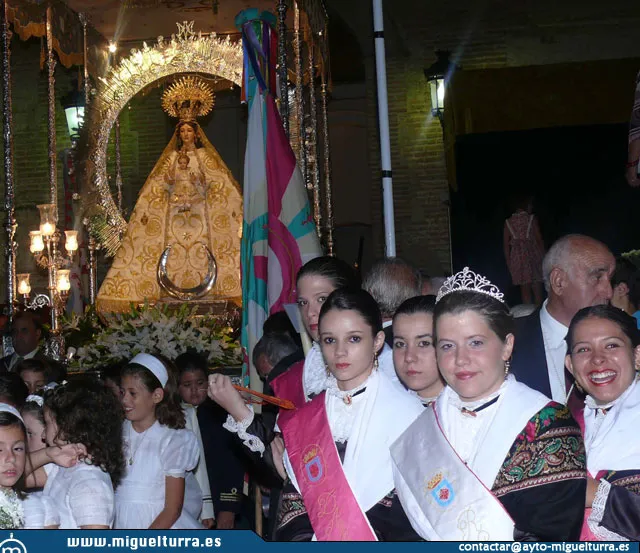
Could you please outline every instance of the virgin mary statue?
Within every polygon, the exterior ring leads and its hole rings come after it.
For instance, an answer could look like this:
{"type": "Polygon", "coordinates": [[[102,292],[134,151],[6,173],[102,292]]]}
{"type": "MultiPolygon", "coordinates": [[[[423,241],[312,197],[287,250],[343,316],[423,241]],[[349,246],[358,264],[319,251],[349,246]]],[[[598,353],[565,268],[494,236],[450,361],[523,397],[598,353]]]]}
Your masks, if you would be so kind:
{"type": "Polygon", "coordinates": [[[225,300],[241,303],[240,256],[240,237],[243,214],[241,190],[228,168],[196,122],[196,117],[206,115],[213,108],[213,91],[197,77],[188,76],[173,84],[163,95],[163,109],[172,116],[180,118],[174,134],[141,190],[123,240],[98,294],[97,305],[99,312],[120,312],[128,310],[131,303],[156,302],[171,297],[208,303],[225,300]],[[189,290],[199,293],[182,293],[189,290]]]}

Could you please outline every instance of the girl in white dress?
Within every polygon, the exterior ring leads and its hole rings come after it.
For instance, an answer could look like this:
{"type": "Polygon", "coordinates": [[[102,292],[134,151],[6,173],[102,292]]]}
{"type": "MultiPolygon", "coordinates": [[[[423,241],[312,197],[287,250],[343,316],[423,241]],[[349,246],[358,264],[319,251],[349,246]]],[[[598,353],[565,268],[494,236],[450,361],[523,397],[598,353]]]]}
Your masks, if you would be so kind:
{"type": "Polygon", "coordinates": [[[14,407],[0,402],[0,524],[3,529],[24,528],[24,510],[21,491],[24,483],[23,475],[25,466],[27,446],[26,441],[26,432],[22,418],[19,413],[14,407]]]}
{"type": "MultiPolygon", "coordinates": [[[[25,529],[58,529],[60,524],[60,517],[51,498],[43,494],[42,490],[37,489],[28,493],[25,502],[25,529]]],[[[34,452],[45,448],[46,444],[44,440],[45,432],[45,427],[43,409],[44,401],[41,394],[32,394],[27,397],[25,404],[21,411],[27,435],[28,452],[34,452]]],[[[27,488],[29,484],[27,479],[27,488]]]]}
{"type": "Polygon", "coordinates": [[[114,516],[114,489],[119,483],[124,470],[121,427],[122,413],[121,407],[111,391],[95,379],[82,379],[45,391],[44,404],[45,438],[49,447],[30,453],[30,461],[35,471],[35,487],[44,486],[43,494],[52,500],[59,514],[61,529],[108,529],[112,527],[114,516]],[[85,459],[67,468],[51,462],[64,464],[52,456],[69,449],[70,455],[74,446],[83,453],[78,457],[85,459]]]}
{"type": "Polygon", "coordinates": [[[193,472],[199,461],[199,448],[196,436],[190,431],[185,429],[185,418],[181,407],[174,374],[157,356],[142,353],[135,356],[122,372],[122,399],[126,420],[123,427],[126,461],[126,475],[116,493],[116,529],[190,529],[203,528],[198,519],[202,506],[202,494],[193,472]]]}

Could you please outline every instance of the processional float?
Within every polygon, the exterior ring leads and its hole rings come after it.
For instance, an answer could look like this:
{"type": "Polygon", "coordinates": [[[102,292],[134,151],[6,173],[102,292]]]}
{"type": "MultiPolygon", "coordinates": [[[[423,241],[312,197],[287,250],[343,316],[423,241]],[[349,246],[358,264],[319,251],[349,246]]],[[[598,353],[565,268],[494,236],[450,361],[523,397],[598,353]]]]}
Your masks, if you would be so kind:
{"type": "MultiPolygon", "coordinates": [[[[85,14],[76,14],[61,3],[45,4],[4,0],[2,18],[3,116],[4,141],[6,289],[8,314],[11,318],[18,303],[17,292],[15,195],[21,193],[14,180],[11,73],[10,57],[11,30],[24,40],[35,34],[45,39],[48,92],[48,145],[50,202],[58,211],[55,76],[56,58],[66,66],[81,66],[80,91],[84,98],[84,123],[70,162],[77,188],[69,197],[82,204],[82,217],[85,233],[79,258],[85,257],[88,275],[88,303],[95,304],[98,293],[97,271],[100,258],[109,263],[121,245],[128,224],[123,217],[122,187],[127,185],[122,178],[118,117],[129,101],[147,86],[154,83],[167,84],[181,75],[196,74],[224,79],[236,85],[241,84],[244,61],[239,36],[219,36],[200,33],[192,23],[179,23],[177,32],[168,39],[160,37],[154,45],[135,49],[113,66],[104,65],[112,58],[92,59],[94,52],[106,52],[107,39],[98,35],[85,14]],[[109,175],[108,146],[112,130],[115,142],[115,175],[109,175]],[[75,36],[76,49],[63,45],[62,36],[75,36]],[[112,194],[110,181],[115,183],[116,191],[112,194]],[[64,30],[58,26],[64,17],[64,30]]],[[[273,7],[277,17],[278,39],[277,46],[278,108],[312,202],[313,220],[326,253],[333,253],[333,219],[327,107],[330,85],[327,15],[320,0],[276,0],[273,7]]],[[[48,303],[51,307],[51,327],[55,334],[60,313],[64,308],[65,295],[55,288],[56,272],[66,267],[54,262],[49,269],[48,303]]],[[[185,300],[199,287],[176,287],[165,270],[168,253],[164,250],[157,261],[159,285],[185,300]]],[[[215,260],[206,253],[208,267],[214,272],[215,260]]]]}

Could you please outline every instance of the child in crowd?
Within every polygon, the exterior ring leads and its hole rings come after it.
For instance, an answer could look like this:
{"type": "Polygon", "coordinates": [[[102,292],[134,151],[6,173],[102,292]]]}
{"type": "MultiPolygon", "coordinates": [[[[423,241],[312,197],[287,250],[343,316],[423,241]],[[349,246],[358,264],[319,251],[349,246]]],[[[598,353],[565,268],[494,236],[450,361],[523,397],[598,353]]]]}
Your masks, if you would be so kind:
{"type": "MultiPolygon", "coordinates": [[[[26,509],[25,528],[31,529],[35,528],[58,529],[60,522],[59,516],[50,497],[45,497],[42,491],[35,487],[35,481],[32,474],[27,479],[27,487],[29,487],[29,479],[33,480],[33,489],[27,494],[26,505],[33,505],[33,509],[26,509]]],[[[46,442],[44,441],[45,429],[43,410],[44,401],[42,395],[33,394],[28,396],[25,405],[20,412],[22,416],[26,430],[28,451],[33,452],[46,448],[46,442]]]]}
{"type": "Polygon", "coordinates": [[[51,498],[60,516],[60,528],[65,529],[107,529],[112,526],[114,517],[114,488],[120,483],[124,470],[124,457],[122,449],[122,412],[120,404],[111,392],[101,383],[94,379],[81,379],[59,386],[45,393],[44,410],[45,432],[47,447],[30,453],[31,470],[35,470],[35,487],[44,486],[44,496],[51,498]],[[73,466],[63,467],[65,461],[73,466]],[[70,458],[59,458],[67,453],[70,458]],[[74,462],[80,458],[84,462],[74,462]]]}
{"type": "Polygon", "coordinates": [[[223,429],[223,425],[226,420],[227,412],[207,397],[208,377],[207,361],[197,353],[185,353],[176,358],[175,363],[179,371],[179,392],[183,401],[196,409],[204,450],[204,455],[215,515],[217,529],[234,529],[236,516],[241,512],[245,469],[243,459],[232,434],[223,429]]]}
{"type": "Polygon", "coordinates": [[[125,477],[116,492],[116,517],[115,528],[150,529],[190,529],[203,528],[198,521],[202,508],[202,493],[192,471],[197,467],[200,453],[196,436],[190,431],[185,429],[185,418],[177,391],[175,375],[166,362],[153,355],[143,353],[135,356],[121,373],[122,399],[126,419],[123,431],[127,465],[125,477]]]}
{"type": "Polygon", "coordinates": [[[27,387],[29,394],[33,394],[50,382],[49,377],[49,367],[45,361],[38,359],[26,359],[17,364],[16,371],[19,375],[27,387]]]}
{"type": "Polygon", "coordinates": [[[9,372],[0,374],[0,403],[5,403],[10,405],[19,410],[24,406],[26,399],[29,394],[28,389],[26,385],[17,373],[13,372],[9,372]]]}
{"type": "Polygon", "coordinates": [[[522,303],[540,305],[543,301],[542,282],[542,262],[545,252],[543,241],[537,217],[532,212],[532,197],[525,193],[518,193],[513,200],[513,213],[505,222],[503,234],[503,242],[504,254],[513,284],[520,287],[522,303]]]}
{"type": "Polygon", "coordinates": [[[103,382],[112,392],[119,401],[121,394],[120,390],[121,384],[121,370],[126,363],[119,362],[109,365],[100,371],[100,377],[103,382]]]}
{"type": "Polygon", "coordinates": [[[0,407],[0,488],[0,505],[2,509],[1,523],[3,528],[23,528],[25,515],[22,499],[22,492],[24,481],[23,476],[25,467],[27,446],[26,441],[26,433],[23,421],[19,413],[14,407],[1,402],[0,407]]]}

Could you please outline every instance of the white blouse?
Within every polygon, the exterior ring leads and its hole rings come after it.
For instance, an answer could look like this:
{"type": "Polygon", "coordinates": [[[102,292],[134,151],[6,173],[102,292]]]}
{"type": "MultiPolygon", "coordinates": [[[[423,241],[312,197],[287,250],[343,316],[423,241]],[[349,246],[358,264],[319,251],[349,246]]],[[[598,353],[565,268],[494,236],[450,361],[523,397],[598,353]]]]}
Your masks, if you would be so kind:
{"type": "Polygon", "coordinates": [[[126,467],[126,474],[116,491],[116,517],[115,528],[143,529],[148,528],[164,508],[167,476],[185,479],[185,493],[182,514],[171,528],[176,529],[190,529],[203,528],[198,521],[203,502],[202,493],[193,472],[199,462],[200,452],[196,436],[191,431],[184,429],[171,429],[156,422],[144,432],[138,433],[134,430],[130,421],[124,421],[123,436],[126,467]]]}
{"type": "Polygon", "coordinates": [[[42,495],[51,499],[60,517],[60,529],[77,529],[83,526],[94,525],[112,526],[114,519],[114,493],[110,475],[96,466],[80,463],[73,467],[65,468],[52,464],[45,465],[47,480],[42,495]]]}
{"type": "Polygon", "coordinates": [[[51,498],[44,495],[42,491],[30,492],[23,501],[25,520],[24,529],[41,529],[60,525],[60,517],[51,498]]]}

